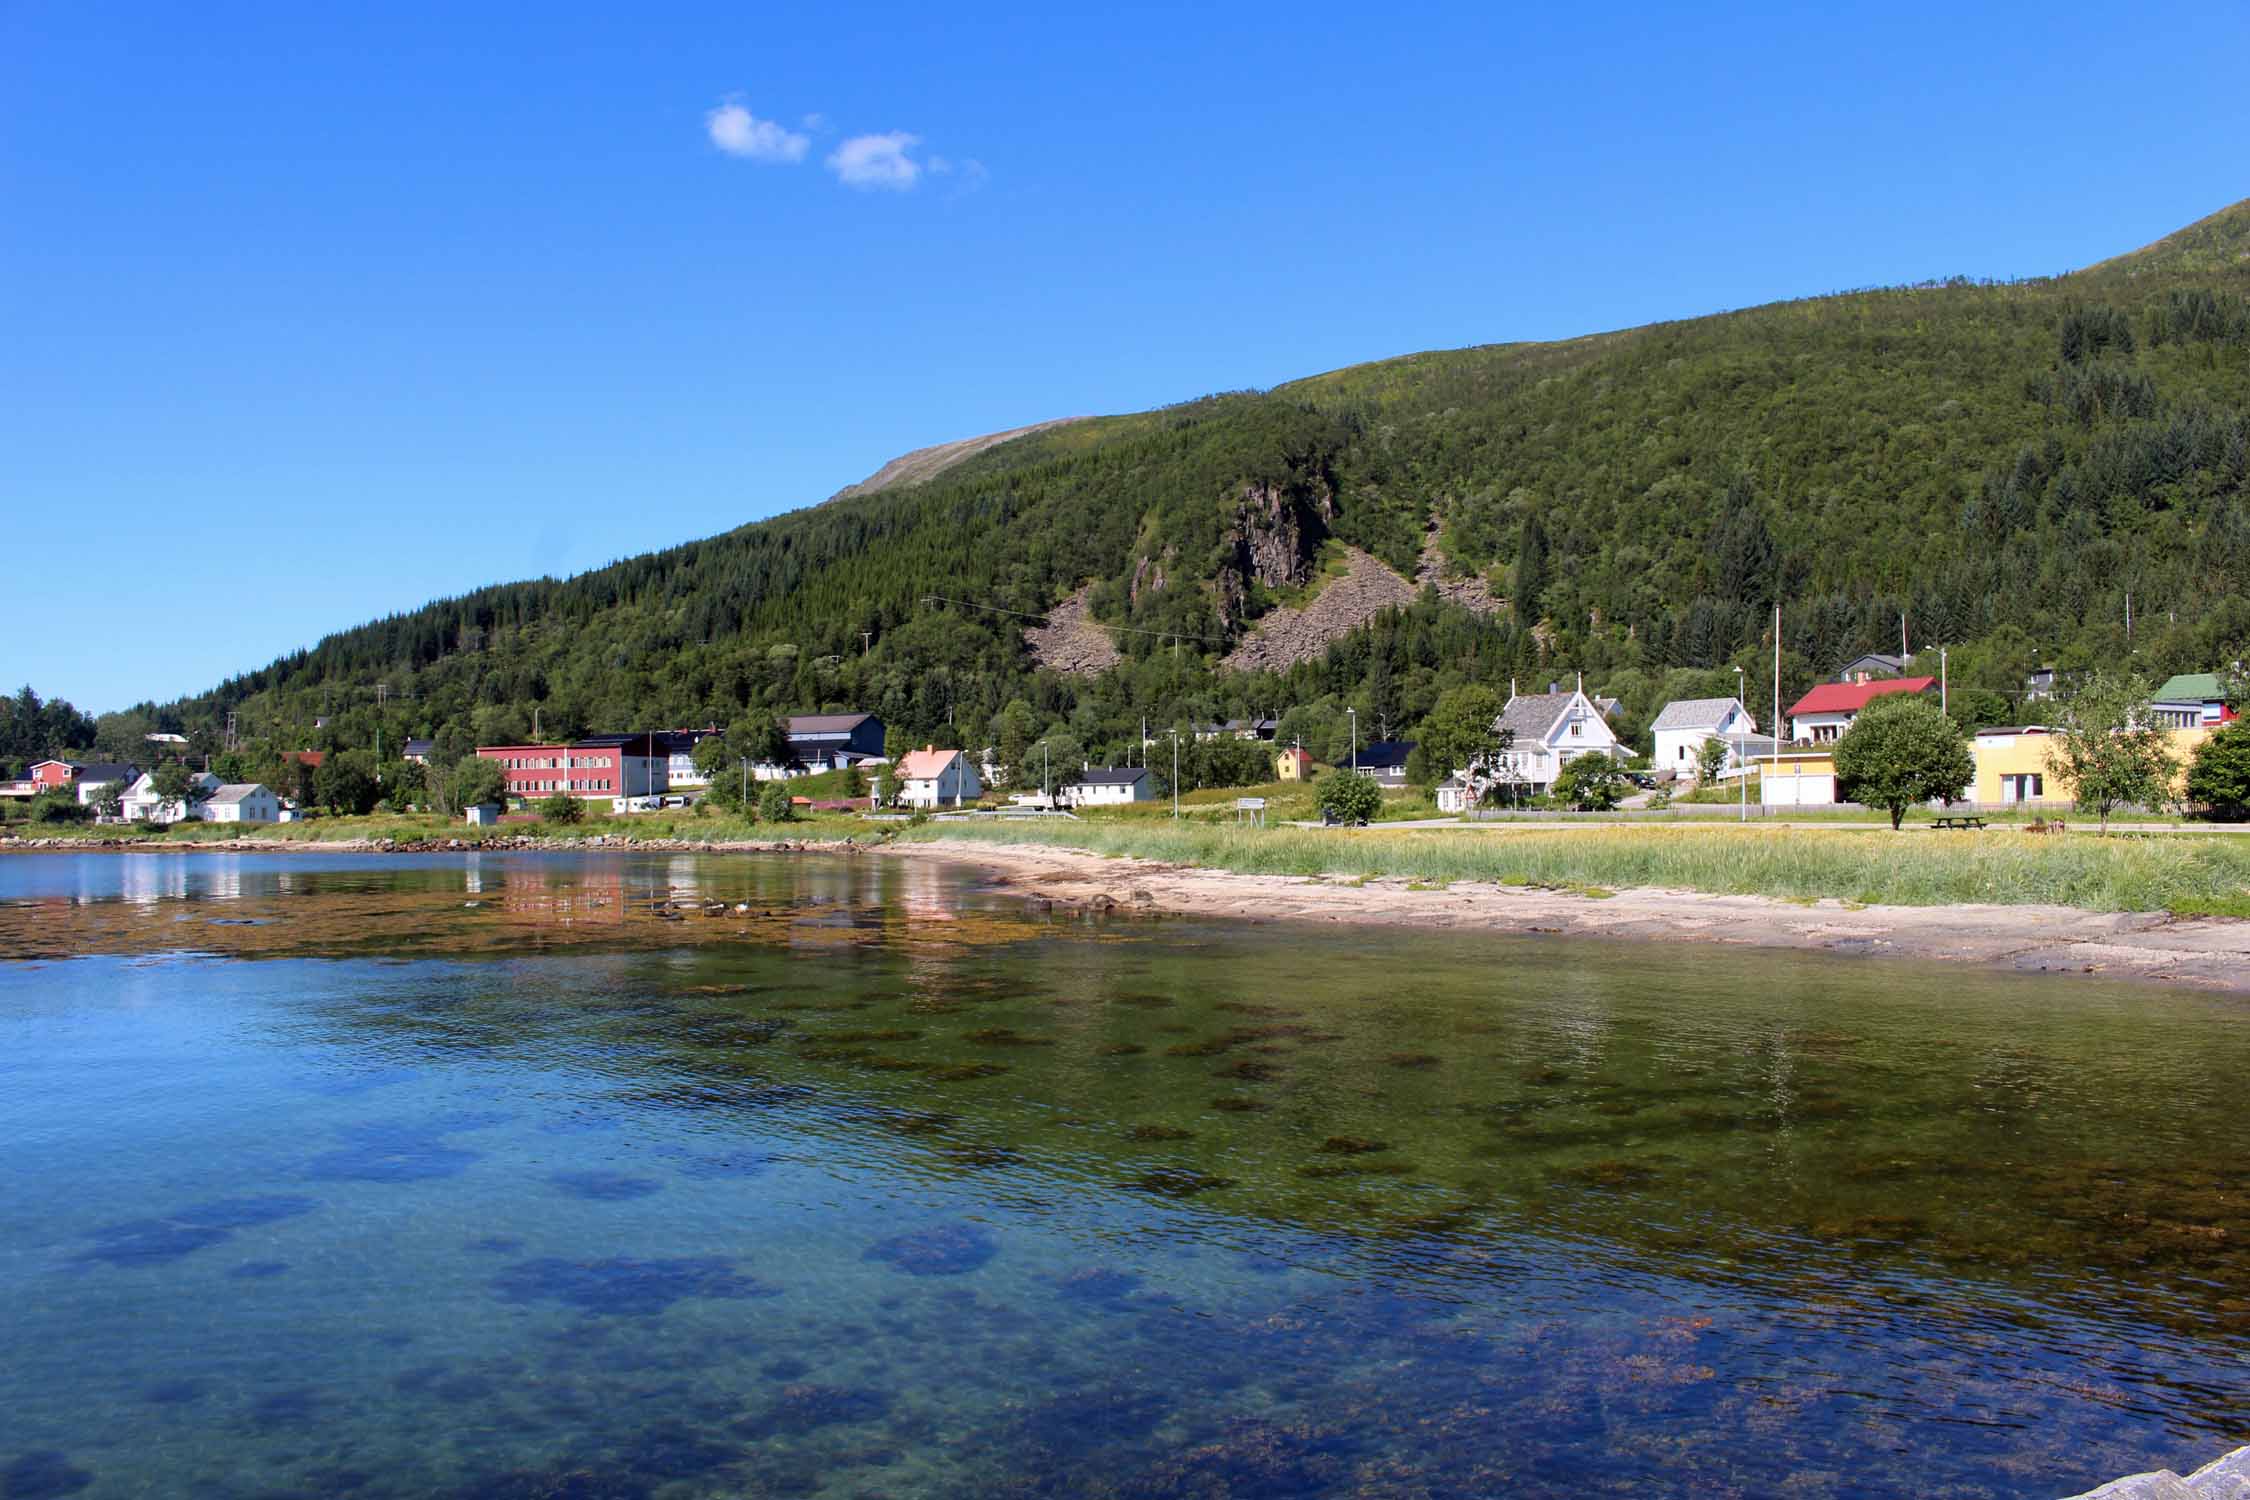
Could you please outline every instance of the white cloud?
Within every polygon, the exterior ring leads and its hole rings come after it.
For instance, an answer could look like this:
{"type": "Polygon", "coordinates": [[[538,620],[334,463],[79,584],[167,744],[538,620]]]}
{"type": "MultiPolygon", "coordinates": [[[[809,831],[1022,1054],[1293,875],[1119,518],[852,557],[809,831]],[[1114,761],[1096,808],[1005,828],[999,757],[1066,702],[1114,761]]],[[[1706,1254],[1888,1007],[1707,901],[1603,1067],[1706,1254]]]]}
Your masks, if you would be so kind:
{"type": "Polygon", "coordinates": [[[800,121],[800,128],[808,133],[817,134],[825,132],[829,123],[825,115],[818,112],[804,114],[800,121]]]}
{"type": "Polygon", "coordinates": [[[907,132],[890,132],[854,136],[841,143],[825,162],[843,184],[862,189],[912,190],[924,168],[907,153],[920,144],[920,138],[907,132]]]}
{"type": "Polygon", "coordinates": [[[807,135],[793,132],[772,121],[758,119],[742,104],[731,100],[708,112],[706,119],[707,133],[713,144],[729,155],[767,163],[795,163],[803,160],[811,143],[807,135]]]}

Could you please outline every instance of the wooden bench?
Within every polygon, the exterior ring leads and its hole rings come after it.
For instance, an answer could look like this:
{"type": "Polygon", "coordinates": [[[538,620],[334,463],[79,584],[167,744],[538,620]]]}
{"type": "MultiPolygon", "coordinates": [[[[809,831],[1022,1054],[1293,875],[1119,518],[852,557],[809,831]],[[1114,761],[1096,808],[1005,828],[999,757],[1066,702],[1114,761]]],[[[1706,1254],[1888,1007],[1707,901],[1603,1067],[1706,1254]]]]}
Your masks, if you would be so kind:
{"type": "Polygon", "coordinates": [[[1933,819],[1933,827],[1939,829],[1972,829],[1981,830],[1986,827],[1986,820],[1978,816],[1944,816],[1933,819]]]}

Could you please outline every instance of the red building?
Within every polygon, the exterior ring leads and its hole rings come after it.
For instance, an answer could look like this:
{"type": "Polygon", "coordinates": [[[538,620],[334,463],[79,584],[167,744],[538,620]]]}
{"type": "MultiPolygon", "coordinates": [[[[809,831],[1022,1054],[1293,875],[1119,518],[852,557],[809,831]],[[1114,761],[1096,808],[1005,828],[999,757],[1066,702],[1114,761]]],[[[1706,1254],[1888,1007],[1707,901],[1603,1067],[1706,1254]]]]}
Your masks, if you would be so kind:
{"type": "Polygon", "coordinates": [[[509,797],[537,801],[561,791],[588,800],[655,795],[667,789],[668,751],[657,734],[595,735],[566,744],[536,744],[478,747],[477,756],[502,763],[509,797]]]}
{"type": "Polygon", "coordinates": [[[58,760],[45,760],[31,766],[30,779],[40,790],[72,786],[79,769],[74,763],[58,760]]]}

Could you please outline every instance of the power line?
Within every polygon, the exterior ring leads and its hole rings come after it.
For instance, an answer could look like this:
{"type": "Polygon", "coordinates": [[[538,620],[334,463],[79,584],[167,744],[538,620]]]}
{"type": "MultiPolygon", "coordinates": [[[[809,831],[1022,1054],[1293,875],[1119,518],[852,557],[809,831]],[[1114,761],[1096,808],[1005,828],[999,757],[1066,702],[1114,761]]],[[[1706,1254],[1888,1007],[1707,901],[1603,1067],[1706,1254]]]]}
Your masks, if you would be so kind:
{"type": "MultiPolygon", "coordinates": [[[[929,604],[943,604],[1001,614],[1045,624],[1053,623],[1048,615],[1023,612],[987,604],[935,595],[923,596],[923,602],[929,604]]],[[[1110,624],[1087,616],[1086,623],[1105,630],[1120,631],[1176,640],[1192,640],[1217,645],[1228,644],[1223,638],[1208,637],[1174,630],[1158,630],[1110,624]]]]}

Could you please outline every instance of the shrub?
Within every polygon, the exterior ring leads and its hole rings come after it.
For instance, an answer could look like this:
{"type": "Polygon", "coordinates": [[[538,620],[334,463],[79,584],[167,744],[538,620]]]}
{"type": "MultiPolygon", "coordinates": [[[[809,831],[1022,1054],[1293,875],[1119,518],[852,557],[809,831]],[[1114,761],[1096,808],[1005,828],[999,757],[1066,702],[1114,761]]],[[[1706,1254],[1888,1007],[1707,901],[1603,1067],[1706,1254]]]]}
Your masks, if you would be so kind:
{"type": "Polygon", "coordinates": [[[1372,777],[1339,770],[1322,779],[1317,790],[1317,803],[1328,821],[1345,824],[1365,824],[1381,808],[1381,792],[1378,784],[1372,777]]]}
{"type": "Polygon", "coordinates": [[[81,805],[73,794],[66,791],[45,791],[31,798],[28,809],[29,821],[36,824],[59,826],[91,821],[95,813],[91,807],[81,805]]]}
{"type": "Polygon", "coordinates": [[[780,822],[791,821],[795,816],[794,805],[787,787],[780,782],[767,783],[759,794],[757,812],[761,821],[780,822]]]}
{"type": "Polygon", "coordinates": [[[1614,809],[1631,788],[1631,782],[1613,758],[1600,752],[1587,752],[1569,761],[1557,777],[1552,790],[1555,800],[1575,810],[1584,811],[1606,811],[1614,809]]]}
{"type": "Polygon", "coordinates": [[[538,802],[537,807],[543,822],[565,825],[579,824],[585,817],[585,808],[580,800],[566,792],[559,791],[538,802]]]}
{"type": "Polygon", "coordinates": [[[2240,722],[2216,731],[2197,748],[2185,779],[2185,796],[2189,802],[2202,806],[2212,820],[2231,822],[2250,821],[2250,722],[2240,722]]]}

